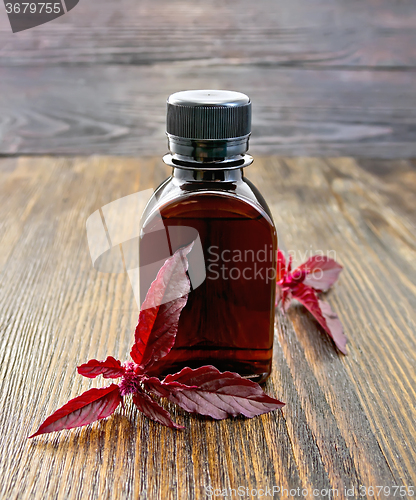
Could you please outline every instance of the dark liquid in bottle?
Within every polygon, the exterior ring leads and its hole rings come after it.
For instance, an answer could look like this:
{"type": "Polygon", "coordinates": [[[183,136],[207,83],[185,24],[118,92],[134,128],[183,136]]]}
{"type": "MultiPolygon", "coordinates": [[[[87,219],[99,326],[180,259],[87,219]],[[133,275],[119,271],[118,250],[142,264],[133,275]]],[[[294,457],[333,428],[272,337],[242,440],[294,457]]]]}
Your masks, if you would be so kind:
{"type": "MultiPolygon", "coordinates": [[[[167,204],[144,223],[140,247],[140,256],[154,252],[154,242],[150,236],[156,228],[164,226],[169,239],[170,253],[190,243],[189,228],[194,228],[199,236],[204,256],[206,277],[202,283],[190,292],[187,304],[181,314],[176,341],[172,351],[152,368],[152,374],[159,375],[175,372],[186,366],[194,368],[204,365],[213,365],[222,371],[233,371],[257,381],[265,381],[271,370],[274,321],[275,279],[277,238],[274,227],[266,213],[239,198],[209,193],[199,193],[167,204]]],[[[193,249],[188,257],[190,272],[200,273],[200,269],[193,269],[193,249]]],[[[151,280],[141,279],[141,291],[146,293],[151,280]]]]}

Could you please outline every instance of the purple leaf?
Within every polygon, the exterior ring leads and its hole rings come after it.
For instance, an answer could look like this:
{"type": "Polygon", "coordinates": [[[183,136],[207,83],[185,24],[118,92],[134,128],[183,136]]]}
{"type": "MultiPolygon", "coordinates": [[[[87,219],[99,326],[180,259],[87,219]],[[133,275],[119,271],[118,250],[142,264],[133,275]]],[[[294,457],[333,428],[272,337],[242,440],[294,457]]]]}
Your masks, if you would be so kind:
{"type": "Polygon", "coordinates": [[[133,395],[133,402],[142,413],[152,420],[160,423],[168,427],[178,429],[183,429],[184,427],[180,425],[175,423],[171,418],[170,414],[148,395],[142,392],[138,392],[133,395]]]}
{"type": "Polygon", "coordinates": [[[299,270],[307,270],[308,272],[303,283],[319,291],[327,291],[337,280],[343,268],[343,267],[334,260],[323,256],[313,256],[306,262],[297,268],[299,270]]]}
{"type": "Polygon", "coordinates": [[[197,369],[185,368],[175,375],[168,375],[160,385],[159,391],[171,401],[177,404],[187,411],[193,413],[197,413],[210,416],[215,419],[224,419],[230,416],[244,415],[249,418],[283,407],[283,403],[266,395],[258,384],[241,377],[237,373],[226,372],[222,373],[212,366],[205,366],[197,369]],[[186,387],[178,387],[178,383],[186,387]]]}
{"type": "Polygon", "coordinates": [[[347,339],[343,333],[343,329],[340,321],[336,315],[331,309],[328,303],[319,300],[315,291],[310,287],[300,283],[297,287],[292,290],[293,297],[306,307],[322,327],[330,336],[343,354],[347,354],[346,347],[347,339]],[[324,309],[322,311],[322,304],[324,305],[324,309]]]}
{"type": "Polygon", "coordinates": [[[160,270],[155,280],[151,285],[142,306],[137,327],[135,333],[135,343],[131,351],[131,357],[145,372],[157,361],[169,353],[175,341],[181,312],[187,301],[187,296],[190,289],[190,283],[187,275],[188,263],[186,256],[192,249],[193,244],[176,251],[174,255],[167,260],[160,270]]]}
{"type": "Polygon", "coordinates": [[[178,390],[189,389],[197,389],[197,386],[190,386],[177,382],[167,382],[159,380],[157,377],[147,377],[143,379],[143,384],[146,390],[160,397],[167,397],[173,392],[178,390]]]}
{"type": "Polygon", "coordinates": [[[73,399],[46,419],[35,434],[29,437],[31,438],[43,434],[87,425],[93,422],[110,416],[118,406],[122,400],[118,386],[112,383],[109,387],[98,389],[91,389],[80,396],[73,399]]]}
{"type": "Polygon", "coordinates": [[[104,361],[98,361],[94,359],[89,361],[89,362],[78,367],[78,373],[88,378],[94,378],[102,374],[104,378],[118,378],[124,375],[125,371],[124,367],[122,366],[121,362],[110,356],[104,361]]]}
{"type": "Polygon", "coordinates": [[[344,333],[342,324],[336,313],[332,310],[329,304],[325,301],[319,300],[319,304],[323,315],[325,319],[329,329],[329,333],[337,347],[343,354],[347,355],[346,345],[347,343],[347,338],[344,333]]]}

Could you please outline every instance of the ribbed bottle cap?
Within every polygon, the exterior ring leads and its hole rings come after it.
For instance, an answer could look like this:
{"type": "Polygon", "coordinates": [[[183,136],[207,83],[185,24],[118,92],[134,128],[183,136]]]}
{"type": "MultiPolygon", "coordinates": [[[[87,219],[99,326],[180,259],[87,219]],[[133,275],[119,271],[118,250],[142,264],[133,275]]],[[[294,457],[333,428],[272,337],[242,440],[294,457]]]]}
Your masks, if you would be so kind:
{"type": "Polygon", "coordinates": [[[222,90],[193,90],[174,93],[167,100],[167,132],[170,152],[200,160],[221,159],[245,153],[248,149],[248,141],[251,131],[251,102],[248,96],[242,93],[222,90]]]}
{"type": "Polygon", "coordinates": [[[167,133],[177,137],[202,140],[217,139],[230,139],[243,137],[251,133],[251,103],[249,97],[242,93],[232,91],[216,90],[193,90],[180,92],[171,95],[167,102],[167,133]]]}

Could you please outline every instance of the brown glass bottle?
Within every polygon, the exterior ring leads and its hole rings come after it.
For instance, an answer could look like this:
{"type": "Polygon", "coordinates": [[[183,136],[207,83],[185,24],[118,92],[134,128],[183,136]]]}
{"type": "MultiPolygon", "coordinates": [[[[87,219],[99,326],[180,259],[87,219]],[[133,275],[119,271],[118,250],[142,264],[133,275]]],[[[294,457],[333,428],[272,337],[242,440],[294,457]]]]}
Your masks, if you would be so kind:
{"type": "MultiPolygon", "coordinates": [[[[142,218],[140,249],[141,269],[145,268],[146,261],[157,259],[159,237],[168,240],[170,255],[197,237],[205,265],[201,276],[200,261],[193,254],[198,250],[194,247],[188,257],[192,287],[187,304],[181,314],[175,345],[171,352],[153,367],[152,373],[158,375],[175,372],[186,366],[195,367],[210,364],[223,371],[230,370],[257,381],[265,381],[271,370],[273,339],[277,237],[272,217],[264,199],[250,181],[245,178],[242,169],[253,161],[246,153],[248,145],[249,126],[250,100],[242,94],[222,91],[219,96],[213,91],[194,91],[181,96],[180,106],[194,108],[208,103],[214,108],[246,107],[241,126],[239,142],[227,129],[227,122],[220,132],[224,137],[208,137],[213,118],[208,115],[207,122],[203,131],[188,125],[193,136],[199,133],[198,145],[193,137],[187,138],[194,142],[192,155],[177,154],[177,150],[183,153],[183,138],[173,124],[168,130],[172,155],[167,155],[164,160],[173,167],[172,176],[158,188],[149,203],[142,218]],[[237,149],[241,152],[235,154],[235,145],[238,141],[237,149]]],[[[146,291],[154,275],[144,273],[141,282],[142,293],[146,291]]],[[[178,93],[169,98],[177,104],[178,93]]],[[[200,118],[191,115],[188,122],[200,118]]],[[[225,121],[230,118],[225,112],[225,121]]]]}

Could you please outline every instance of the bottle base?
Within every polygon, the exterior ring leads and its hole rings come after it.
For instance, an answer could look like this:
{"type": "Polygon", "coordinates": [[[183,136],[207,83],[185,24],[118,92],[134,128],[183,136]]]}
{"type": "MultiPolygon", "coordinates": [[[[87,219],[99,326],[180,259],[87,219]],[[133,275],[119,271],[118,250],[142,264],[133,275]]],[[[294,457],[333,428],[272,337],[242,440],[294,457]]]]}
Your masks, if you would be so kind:
{"type": "Polygon", "coordinates": [[[229,371],[237,373],[244,378],[246,378],[258,383],[262,383],[267,380],[271,373],[272,363],[272,352],[270,349],[266,350],[231,350],[227,349],[209,350],[202,349],[198,350],[186,348],[174,348],[168,355],[153,365],[148,374],[152,376],[163,377],[169,374],[177,373],[182,369],[186,367],[194,369],[202,366],[211,365],[215,367],[222,372],[229,371]]]}

